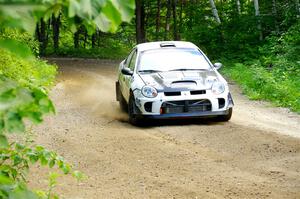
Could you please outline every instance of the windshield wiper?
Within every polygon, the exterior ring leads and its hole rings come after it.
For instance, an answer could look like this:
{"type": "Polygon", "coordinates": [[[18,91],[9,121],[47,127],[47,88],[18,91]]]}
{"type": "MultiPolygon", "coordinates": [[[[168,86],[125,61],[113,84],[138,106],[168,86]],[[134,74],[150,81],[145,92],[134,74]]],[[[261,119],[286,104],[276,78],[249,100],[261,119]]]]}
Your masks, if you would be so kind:
{"type": "Polygon", "coordinates": [[[154,73],[161,72],[163,71],[157,70],[139,70],[138,72],[150,73],[154,73]]]}
{"type": "Polygon", "coordinates": [[[168,70],[171,71],[183,71],[196,70],[205,71],[209,69],[197,69],[185,68],[181,68],[183,69],[178,69],[168,70]]]}

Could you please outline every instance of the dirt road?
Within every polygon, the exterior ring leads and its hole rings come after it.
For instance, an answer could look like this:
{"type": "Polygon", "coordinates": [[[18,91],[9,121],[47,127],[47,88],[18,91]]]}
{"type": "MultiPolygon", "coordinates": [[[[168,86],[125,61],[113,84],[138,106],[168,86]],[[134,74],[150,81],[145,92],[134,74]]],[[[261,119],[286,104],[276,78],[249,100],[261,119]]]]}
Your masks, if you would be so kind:
{"type": "MultiPolygon", "coordinates": [[[[141,128],[132,126],[127,122],[127,115],[121,112],[115,99],[114,88],[114,82],[116,78],[116,63],[91,60],[56,60],[60,70],[58,81],[51,95],[57,108],[57,115],[47,118],[43,125],[36,128],[36,142],[56,151],[63,156],[78,169],[84,172],[89,177],[84,181],[79,183],[68,177],[64,177],[59,180],[61,186],[55,190],[65,198],[75,199],[80,198],[88,199],[109,198],[246,198],[300,198],[300,115],[293,114],[284,109],[274,108],[265,103],[250,101],[240,94],[240,90],[232,84],[233,96],[236,104],[232,120],[227,123],[217,123],[199,120],[168,122],[150,127],[141,128]]],[[[37,177],[43,173],[37,170],[30,179],[33,187],[43,187],[47,183],[37,177]]]]}

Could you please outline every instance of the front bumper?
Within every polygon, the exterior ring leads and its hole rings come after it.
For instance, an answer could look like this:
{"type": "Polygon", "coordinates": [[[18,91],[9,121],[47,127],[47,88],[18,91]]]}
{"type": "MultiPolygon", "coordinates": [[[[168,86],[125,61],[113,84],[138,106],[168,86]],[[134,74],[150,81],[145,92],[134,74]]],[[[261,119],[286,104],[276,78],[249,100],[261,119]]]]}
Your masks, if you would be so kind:
{"type": "Polygon", "coordinates": [[[160,119],[169,118],[194,117],[206,117],[212,116],[227,115],[230,108],[232,108],[234,104],[231,95],[228,91],[223,93],[224,94],[216,95],[212,94],[210,90],[207,90],[205,94],[200,94],[192,95],[190,91],[182,91],[180,96],[166,96],[163,92],[159,93],[157,97],[153,98],[147,98],[141,95],[137,89],[134,93],[136,105],[139,110],[139,115],[148,118],[160,119]],[[190,101],[192,103],[196,101],[197,105],[197,100],[201,102],[204,100],[209,103],[209,106],[201,107],[199,106],[195,108],[195,106],[186,107],[184,106],[189,106],[190,101]],[[174,108],[173,111],[169,111],[169,107],[165,109],[165,104],[178,104],[178,102],[184,102],[179,109],[174,108]],[[183,105],[187,103],[189,105],[183,105]],[[177,113],[176,110],[180,110],[177,113]]]}
{"type": "Polygon", "coordinates": [[[227,115],[229,112],[229,110],[224,110],[226,111],[214,111],[216,112],[208,111],[202,112],[184,113],[172,113],[156,115],[143,115],[144,118],[155,119],[161,119],[184,118],[193,118],[206,117],[210,117],[223,115],[227,115]]]}

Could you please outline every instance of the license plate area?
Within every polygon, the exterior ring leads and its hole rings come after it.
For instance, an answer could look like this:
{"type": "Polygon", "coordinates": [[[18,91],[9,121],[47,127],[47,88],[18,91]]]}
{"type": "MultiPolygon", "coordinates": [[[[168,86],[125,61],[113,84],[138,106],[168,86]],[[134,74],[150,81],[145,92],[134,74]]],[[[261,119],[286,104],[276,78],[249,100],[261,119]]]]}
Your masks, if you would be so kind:
{"type": "Polygon", "coordinates": [[[212,106],[210,101],[207,99],[203,99],[199,100],[191,100],[173,101],[168,101],[163,103],[161,109],[162,107],[162,114],[179,113],[186,113],[203,112],[210,111],[212,110],[212,106]]]}

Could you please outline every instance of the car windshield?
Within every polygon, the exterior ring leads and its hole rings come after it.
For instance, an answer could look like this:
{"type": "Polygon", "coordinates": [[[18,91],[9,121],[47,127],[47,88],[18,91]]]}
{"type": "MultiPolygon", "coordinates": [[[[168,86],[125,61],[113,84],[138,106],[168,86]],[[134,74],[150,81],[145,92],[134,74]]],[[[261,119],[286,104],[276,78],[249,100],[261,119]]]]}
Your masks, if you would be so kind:
{"type": "Polygon", "coordinates": [[[140,57],[138,71],[143,72],[153,72],[179,70],[210,70],[211,66],[210,65],[201,52],[195,49],[161,49],[159,50],[151,50],[143,52],[140,57]]]}

